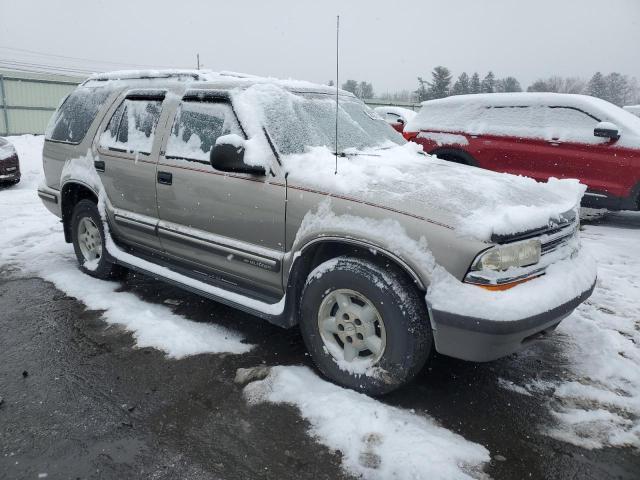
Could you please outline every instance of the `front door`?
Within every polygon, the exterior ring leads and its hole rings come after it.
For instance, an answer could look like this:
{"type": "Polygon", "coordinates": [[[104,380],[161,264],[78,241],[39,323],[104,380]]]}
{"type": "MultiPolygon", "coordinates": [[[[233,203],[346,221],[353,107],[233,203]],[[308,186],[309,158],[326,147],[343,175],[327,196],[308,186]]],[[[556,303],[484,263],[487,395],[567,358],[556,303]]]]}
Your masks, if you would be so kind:
{"type": "Polygon", "coordinates": [[[156,199],[156,168],[160,142],[156,140],[156,129],[163,116],[162,104],[165,94],[156,91],[144,92],[139,91],[124,98],[107,118],[105,126],[99,136],[97,148],[97,160],[94,164],[103,184],[108,200],[108,212],[110,219],[110,224],[118,238],[139,246],[160,250],[161,246],[156,233],[158,218],[156,199]]]}
{"type": "Polygon", "coordinates": [[[209,163],[210,152],[219,136],[233,133],[244,136],[230,103],[225,98],[200,98],[183,101],[178,108],[158,164],[158,182],[157,186],[159,221],[158,233],[166,254],[188,263],[193,270],[229,283],[238,288],[247,287],[252,291],[262,292],[268,297],[282,296],[282,258],[284,253],[285,213],[285,183],[277,177],[252,175],[239,173],[230,174],[213,169],[209,163]]]}

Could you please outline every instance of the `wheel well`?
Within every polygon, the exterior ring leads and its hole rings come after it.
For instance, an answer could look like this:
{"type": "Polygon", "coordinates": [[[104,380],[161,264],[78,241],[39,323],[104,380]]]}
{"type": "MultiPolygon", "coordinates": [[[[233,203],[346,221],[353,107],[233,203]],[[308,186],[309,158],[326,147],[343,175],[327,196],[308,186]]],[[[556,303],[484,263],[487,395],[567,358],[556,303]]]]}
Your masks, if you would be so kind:
{"type": "Polygon", "coordinates": [[[431,155],[434,155],[441,159],[453,162],[467,165],[472,166],[477,166],[476,160],[468,153],[464,151],[453,148],[437,148],[430,152],[431,155]]]}
{"type": "Polygon", "coordinates": [[[346,255],[352,257],[370,261],[385,269],[392,269],[407,279],[409,284],[413,283],[419,290],[424,291],[424,287],[415,273],[409,270],[407,266],[401,264],[384,252],[368,246],[348,243],[338,240],[326,240],[314,244],[304,249],[301,255],[294,263],[289,276],[287,291],[288,302],[287,307],[287,318],[286,323],[291,327],[298,323],[298,310],[303,288],[309,275],[313,269],[322,263],[330,259],[346,255]]]}
{"type": "Polygon", "coordinates": [[[61,194],[61,209],[65,240],[67,243],[71,243],[71,221],[73,210],[78,202],[84,199],[90,200],[97,204],[98,202],[98,197],[91,189],[81,184],[72,182],[64,185],[61,194]]]}

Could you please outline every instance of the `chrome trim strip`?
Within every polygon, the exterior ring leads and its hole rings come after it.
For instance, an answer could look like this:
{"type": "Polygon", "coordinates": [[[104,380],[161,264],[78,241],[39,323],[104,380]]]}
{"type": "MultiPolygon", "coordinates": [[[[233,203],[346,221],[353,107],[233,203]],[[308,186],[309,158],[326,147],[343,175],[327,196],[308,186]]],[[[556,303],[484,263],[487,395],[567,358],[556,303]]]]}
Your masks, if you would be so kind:
{"type": "Polygon", "coordinates": [[[230,260],[239,261],[259,268],[276,272],[280,270],[281,260],[270,256],[263,255],[257,252],[249,252],[230,246],[217,238],[219,237],[209,239],[197,234],[180,232],[175,229],[168,226],[165,222],[161,222],[158,226],[158,235],[162,238],[163,236],[182,243],[194,245],[205,248],[213,253],[221,256],[225,256],[230,260]]]}
{"type": "Polygon", "coordinates": [[[58,198],[56,195],[40,190],[38,190],[38,196],[42,199],[57,204],[58,202],[58,198]]]}
{"type": "Polygon", "coordinates": [[[154,232],[156,227],[155,225],[151,224],[131,218],[126,217],[122,215],[116,213],[114,216],[115,222],[124,226],[145,231],[150,232],[148,231],[154,232]]]}
{"type": "Polygon", "coordinates": [[[593,196],[591,197],[607,198],[607,195],[594,193],[586,192],[585,191],[584,195],[593,196]]]}

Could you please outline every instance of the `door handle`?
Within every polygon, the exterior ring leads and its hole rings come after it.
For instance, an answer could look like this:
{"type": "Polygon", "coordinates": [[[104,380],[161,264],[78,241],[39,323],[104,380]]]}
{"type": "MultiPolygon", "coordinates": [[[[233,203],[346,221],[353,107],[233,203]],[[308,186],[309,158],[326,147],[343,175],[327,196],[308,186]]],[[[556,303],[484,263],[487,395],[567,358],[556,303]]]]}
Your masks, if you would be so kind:
{"type": "Polygon", "coordinates": [[[158,183],[166,185],[171,185],[172,183],[172,173],[168,172],[160,171],[158,171],[157,175],[157,179],[158,183]]]}
{"type": "Polygon", "coordinates": [[[105,162],[101,160],[95,160],[94,163],[94,168],[99,172],[105,172],[105,162]]]}

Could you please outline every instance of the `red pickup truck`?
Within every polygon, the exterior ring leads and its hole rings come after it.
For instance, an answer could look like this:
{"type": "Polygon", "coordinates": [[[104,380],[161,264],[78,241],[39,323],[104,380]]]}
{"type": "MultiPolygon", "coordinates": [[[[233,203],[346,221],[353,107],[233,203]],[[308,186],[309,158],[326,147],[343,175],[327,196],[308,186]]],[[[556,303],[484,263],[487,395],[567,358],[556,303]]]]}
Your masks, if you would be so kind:
{"type": "Polygon", "coordinates": [[[576,178],[589,187],[582,201],[583,206],[616,210],[640,210],[640,118],[606,101],[585,95],[545,93],[500,93],[455,96],[425,102],[417,116],[408,122],[403,133],[407,139],[421,144],[426,152],[447,160],[497,171],[528,176],[544,182],[550,177],[563,178],[576,178]]]}

